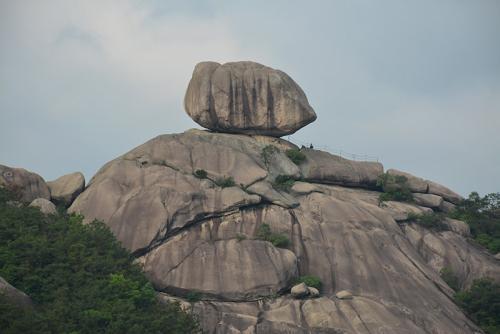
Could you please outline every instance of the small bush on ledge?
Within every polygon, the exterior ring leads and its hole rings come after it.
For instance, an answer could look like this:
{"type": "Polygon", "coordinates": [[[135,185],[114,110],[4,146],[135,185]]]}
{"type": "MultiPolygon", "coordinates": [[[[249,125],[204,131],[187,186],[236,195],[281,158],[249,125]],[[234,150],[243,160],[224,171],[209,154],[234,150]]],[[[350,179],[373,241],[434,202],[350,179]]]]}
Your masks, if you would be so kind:
{"type": "Polygon", "coordinates": [[[278,175],[275,179],[273,183],[273,187],[278,190],[280,191],[284,191],[289,192],[291,188],[295,182],[295,179],[290,176],[286,175],[278,175]]]}
{"type": "Polygon", "coordinates": [[[186,296],[186,300],[191,303],[195,303],[201,300],[202,295],[198,292],[194,291],[189,291],[186,296]]]}
{"type": "Polygon", "coordinates": [[[231,177],[222,177],[217,179],[216,178],[215,182],[219,187],[223,188],[235,186],[235,182],[233,178],[231,177]]]}
{"type": "Polygon", "coordinates": [[[406,176],[394,175],[384,173],[378,177],[376,185],[382,189],[383,193],[379,197],[379,202],[390,201],[413,202],[413,195],[408,185],[406,176]]]}
{"type": "Polygon", "coordinates": [[[201,169],[197,169],[194,173],[194,176],[200,179],[206,179],[208,175],[206,171],[206,170],[201,169]]]}
{"type": "Polygon", "coordinates": [[[444,231],[449,230],[449,226],[444,223],[445,215],[442,213],[430,212],[428,213],[418,214],[411,212],[408,215],[407,221],[411,221],[416,223],[420,225],[425,228],[432,229],[439,231],[444,231]]]}
{"type": "Polygon", "coordinates": [[[298,165],[305,161],[306,157],[299,149],[290,149],[285,152],[288,158],[297,165],[298,165]]]}
{"type": "Polygon", "coordinates": [[[281,234],[272,232],[269,225],[264,223],[264,224],[260,225],[257,231],[257,238],[261,240],[270,242],[276,247],[282,248],[286,248],[290,243],[290,241],[286,235],[281,234]]]}
{"type": "Polygon", "coordinates": [[[296,284],[305,283],[307,286],[316,288],[319,291],[321,291],[322,283],[319,277],[310,275],[304,275],[306,276],[301,276],[296,279],[293,283],[294,285],[296,284]]]}

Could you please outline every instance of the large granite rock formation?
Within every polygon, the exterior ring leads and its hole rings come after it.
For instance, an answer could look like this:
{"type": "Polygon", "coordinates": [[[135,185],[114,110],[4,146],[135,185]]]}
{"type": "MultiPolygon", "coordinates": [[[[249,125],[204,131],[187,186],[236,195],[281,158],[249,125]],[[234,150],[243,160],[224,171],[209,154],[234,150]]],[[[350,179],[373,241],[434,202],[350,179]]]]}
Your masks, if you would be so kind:
{"type": "Polygon", "coordinates": [[[267,135],[277,137],[293,133],[316,119],[316,114],[309,104],[305,94],[299,86],[285,73],[254,62],[245,61],[221,64],[213,62],[203,62],[196,65],[185,96],[185,109],[189,116],[196,122],[207,129],[223,132],[267,135]]]}
{"type": "Polygon", "coordinates": [[[21,168],[12,168],[4,165],[0,165],[0,187],[4,187],[13,192],[22,202],[29,203],[38,198],[42,198],[50,200],[50,192],[48,187],[43,178],[37,174],[21,168]]]}
{"type": "MultiPolygon", "coordinates": [[[[159,136],[106,164],[73,203],[69,211],[83,213],[88,221],[97,218],[103,220],[126,247],[135,253],[152,283],[165,299],[179,299],[184,305],[194,294],[202,299],[187,308],[198,314],[206,333],[475,333],[480,331],[453,302],[453,292],[440,277],[439,270],[448,266],[456,272],[463,287],[470,286],[473,279],[486,275],[500,281],[500,264],[488,253],[467,241],[468,231],[459,221],[448,221],[451,230],[442,232],[426,230],[412,222],[410,213],[432,212],[426,205],[438,210],[441,199],[430,196],[420,198],[419,204],[394,202],[379,203],[379,192],[371,189],[384,168],[379,164],[348,161],[316,150],[303,150],[307,160],[297,166],[285,154],[286,150],[297,147],[285,141],[261,137],[191,130],[181,134],[159,136]],[[294,299],[289,293],[296,277],[313,274],[322,280],[321,297],[314,299],[294,299]],[[274,233],[290,240],[279,247],[262,237],[261,228],[265,223],[274,233]],[[335,294],[344,290],[352,292],[352,299],[338,299],[335,294]],[[303,179],[285,187],[278,183],[279,176],[286,180],[303,179]]],[[[440,192],[447,200],[454,200],[448,193],[440,192]]]]}

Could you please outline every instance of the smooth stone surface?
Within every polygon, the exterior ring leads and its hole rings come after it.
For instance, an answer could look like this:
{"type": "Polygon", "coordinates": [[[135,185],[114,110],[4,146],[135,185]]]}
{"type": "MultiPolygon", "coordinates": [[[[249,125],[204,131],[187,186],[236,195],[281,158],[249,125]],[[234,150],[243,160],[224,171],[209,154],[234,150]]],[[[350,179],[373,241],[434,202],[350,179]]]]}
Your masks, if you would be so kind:
{"type": "Polygon", "coordinates": [[[413,193],[413,198],[416,204],[422,206],[432,208],[440,208],[443,202],[443,198],[440,196],[431,194],[413,193]]]}
{"type": "Polygon", "coordinates": [[[309,293],[307,285],[305,283],[301,283],[296,285],[291,288],[291,296],[295,298],[302,298],[308,295],[309,293]]]}
{"type": "Polygon", "coordinates": [[[56,179],[57,180],[46,182],[50,190],[51,196],[52,201],[63,204],[67,206],[71,205],[75,198],[84,190],[85,184],[85,179],[83,174],[79,172],[75,172],[70,174],[64,175],[56,179]]]}
{"type": "Polygon", "coordinates": [[[303,178],[307,181],[330,184],[334,184],[347,186],[366,187],[370,188],[375,186],[378,178],[383,172],[383,165],[377,162],[352,161],[323,151],[311,149],[302,149],[301,151],[306,156],[306,160],[299,165],[303,178]]]}
{"type": "Polygon", "coordinates": [[[439,195],[440,196],[445,200],[452,203],[453,204],[459,204],[463,199],[463,197],[455,192],[444,186],[435,182],[429,181],[428,180],[429,188],[428,192],[431,194],[439,195]]]}
{"type": "Polygon", "coordinates": [[[469,225],[466,223],[462,221],[454,219],[448,218],[446,218],[444,222],[448,227],[450,230],[454,232],[459,234],[464,237],[469,237],[471,236],[470,229],[469,225]]]}
{"type": "Polygon", "coordinates": [[[342,291],[337,292],[335,296],[339,299],[351,299],[353,298],[352,293],[346,290],[342,290],[342,291]]]}
{"type": "Polygon", "coordinates": [[[313,192],[322,192],[320,188],[316,185],[311,183],[296,181],[293,185],[290,191],[296,195],[305,195],[309,194],[313,192]]]}
{"type": "Polygon", "coordinates": [[[50,199],[50,191],[43,178],[37,174],[21,168],[12,168],[4,165],[0,165],[0,187],[4,187],[13,192],[21,202],[29,203],[38,198],[50,199]]]}
{"type": "Polygon", "coordinates": [[[185,96],[184,103],[187,114],[196,122],[207,129],[221,132],[255,134],[278,137],[293,133],[316,119],[316,114],[308,102],[306,96],[300,87],[285,73],[257,63],[248,61],[221,64],[213,62],[202,62],[196,65],[185,96]]]}
{"type": "Polygon", "coordinates": [[[35,207],[39,208],[42,213],[47,214],[57,214],[57,210],[55,205],[50,201],[44,198],[37,198],[31,202],[29,206],[31,207],[35,207]]]}

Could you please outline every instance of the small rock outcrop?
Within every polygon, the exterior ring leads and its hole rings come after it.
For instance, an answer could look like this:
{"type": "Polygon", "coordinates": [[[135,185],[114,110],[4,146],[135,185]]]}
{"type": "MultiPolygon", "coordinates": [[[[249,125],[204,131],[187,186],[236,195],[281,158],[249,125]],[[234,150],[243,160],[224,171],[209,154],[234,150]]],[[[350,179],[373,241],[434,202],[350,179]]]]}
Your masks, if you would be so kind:
{"type": "Polygon", "coordinates": [[[185,96],[185,108],[187,113],[196,122],[207,129],[222,132],[267,135],[277,137],[293,133],[316,119],[316,115],[301,88],[285,73],[257,63],[248,61],[221,64],[214,62],[203,62],[196,65],[185,96]]]}
{"type": "Polygon", "coordinates": [[[39,208],[42,213],[47,214],[56,214],[57,212],[56,206],[50,201],[44,198],[37,198],[31,202],[29,206],[39,208]]]}
{"type": "Polygon", "coordinates": [[[23,292],[17,289],[10,284],[4,279],[0,276],[0,293],[6,296],[9,301],[18,306],[24,308],[29,308],[33,307],[33,303],[30,297],[23,292]]]}
{"type": "Polygon", "coordinates": [[[0,165],[0,187],[4,187],[14,193],[18,200],[27,203],[31,202],[37,198],[44,198],[50,200],[50,192],[48,187],[43,178],[37,174],[21,168],[12,168],[4,165],[0,165]]]}
{"type": "Polygon", "coordinates": [[[353,297],[351,292],[346,290],[342,290],[342,291],[337,292],[335,296],[339,299],[352,299],[353,297]]]}
{"type": "Polygon", "coordinates": [[[68,174],[60,177],[53,181],[47,182],[51,194],[51,198],[53,202],[67,206],[70,206],[74,200],[83,190],[85,186],[85,179],[83,174],[79,172],[68,174]]]}

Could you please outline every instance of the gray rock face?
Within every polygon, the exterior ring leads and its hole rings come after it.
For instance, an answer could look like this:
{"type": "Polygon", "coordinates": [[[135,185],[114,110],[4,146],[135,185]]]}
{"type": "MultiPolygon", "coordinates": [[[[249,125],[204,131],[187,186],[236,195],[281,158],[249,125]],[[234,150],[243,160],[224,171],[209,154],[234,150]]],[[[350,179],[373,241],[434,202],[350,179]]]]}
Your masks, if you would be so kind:
{"type": "Polygon", "coordinates": [[[203,62],[196,65],[185,96],[185,109],[189,116],[196,122],[207,129],[223,132],[268,135],[277,137],[293,133],[316,119],[316,114],[309,104],[305,95],[301,88],[285,73],[254,62],[244,61],[221,64],[213,62],[203,62]]]}
{"type": "Polygon", "coordinates": [[[147,254],[144,261],[144,269],[157,290],[181,295],[193,290],[198,292],[211,299],[232,300],[246,300],[274,294],[288,287],[290,281],[298,275],[297,259],[294,253],[289,250],[275,247],[270,243],[256,239],[257,224],[261,219],[272,225],[274,230],[279,231],[282,225],[291,225],[291,217],[287,212],[277,207],[270,207],[239,212],[220,218],[210,219],[173,237],[147,254]]]}
{"type": "Polygon", "coordinates": [[[440,277],[439,272],[446,265],[458,274],[464,287],[474,279],[486,274],[500,281],[500,263],[487,253],[468,244],[461,222],[449,221],[452,231],[436,233],[405,222],[410,212],[421,213],[432,209],[408,203],[391,202],[379,203],[379,192],[360,188],[372,186],[383,170],[380,164],[361,164],[306,150],[306,165],[295,166],[282,152],[289,146],[283,141],[276,145],[280,150],[264,160],[263,149],[275,141],[243,135],[217,134],[201,131],[190,131],[177,135],[159,136],[105,165],[73,203],[69,210],[83,213],[88,219],[101,218],[126,247],[135,252],[147,275],[157,290],[181,299],[193,291],[201,294],[203,301],[193,304],[193,312],[199,315],[203,330],[209,333],[346,333],[386,333],[473,333],[478,330],[452,301],[453,292],[440,277]],[[312,299],[294,299],[289,292],[295,278],[305,275],[318,276],[322,283],[322,296],[312,299]],[[276,175],[286,175],[304,180],[295,183],[288,193],[273,188],[276,175]],[[258,232],[263,224],[269,225],[272,235],[290,241],[277,248],[258,232]],[[222,177],[232,177],[235,186],[221,188],[215,181],[222,177]],[[338,299],[334,294],[343,290],[351,291],[355,299],[338,299]],[[206,171],[207,179],[198,179],[192,174],[201,169],[206,171]]]}
{"type": "Polygon", "coordinates": [[[79,172],[68,174],[60,177],[56,180],[47,182],[49,188],[51,193],[51,199],[56,203],[61,203],[67,206],[71,205],[74,200],[83,190],[85,186],[85,179],[83,174],[79,172]]]}
{"type": "Polygon", "coordinates": [[[305,180],[322,183],[343,185],[348,186],[366,187],[370,188],[375,186],[377,182],[377,178],[383,173],[383,165],[377,162],[351,161],[324,151],[309,149],[300,150],[305,154],[306,160],[300,164],[300,169],[305,180]]]}
{"type": "Polygon", "coordinates": [[[33,304],[31,298],[23,292],[17,289],[10,284],[4,279],[0,276],[0,294],[4,294],[12,303],[20,307],[25,308],[29,308],[33,307],[33,304]]]}
{"type": "Polygon", "coordinates": [[[0,165],[0,187],[5,187],[19,196],[19,200],[26,203],[30,203],[37,198],[41,198],[50,199],[50,191],[42,177],[35,173],[33,173],[21,168],[12,168],[4,165],[0,165]]]}
{"type": "Polygon", "coordinates": [[[297,203],[284,203],[291,198],[270,191],[271,179],[265,187],[252,187],[252,193],[242,190],[270,177],[272,172],[278,174],[285,174],[290,171],[298,175],[298,170],[286,156],[277,155],[267,167],[261,156],[264,145],[247,136],[208,133],[210,132],[194,130],[178,135],[168,135],[160,136],[142,145],[105,165],[94,177],[85,191],[77,198],[69,209],[69,212],[81,212],[88,222],[96,218],[105,221],[125,246],[132,251],[141,251],[152,246],[176,231],[205,218],[221,216],[243,207],[259,203],[262,196],[268,198],[274,197],[273,201],[282,201],[284,206],[293,206],[297,203]],[[224,188],[217,186],[217,180],[230,177],[234,180],[235,186],[224,188]],[[198,170],[204,170],[207,174],[207,179],[198,179],[192,174],[198,170]]]}
{"type": "Polygon", "coordinates": [[[440,196],[432,194],[428,194],[414,193],[413,198],[416,204],[419,205],[426,207],[433,208],[439,208],[441,207],[443,202],[443,198],[440,196]]]}
{"type": "Polygon", "coordinates": [[[46,199],[42,198],[37,198],[31,202],[29,206],[39,208],[42,213],[47,214],[56,214],[57,212],[56,206],[50,201],[46,199]]]}

